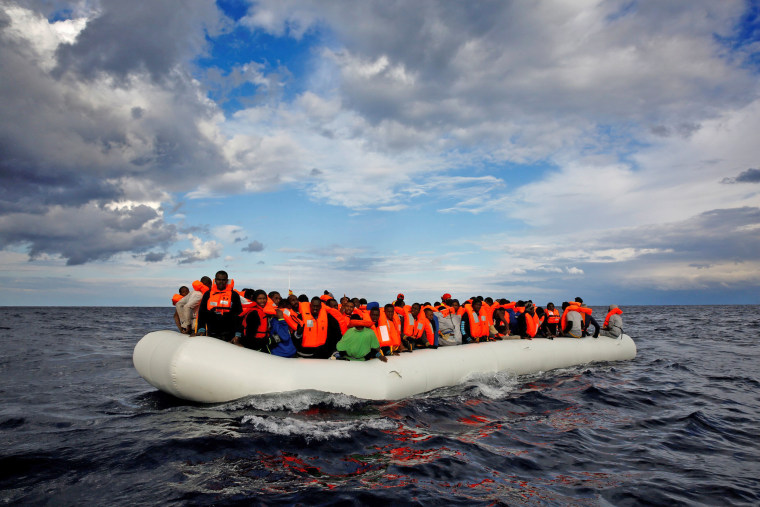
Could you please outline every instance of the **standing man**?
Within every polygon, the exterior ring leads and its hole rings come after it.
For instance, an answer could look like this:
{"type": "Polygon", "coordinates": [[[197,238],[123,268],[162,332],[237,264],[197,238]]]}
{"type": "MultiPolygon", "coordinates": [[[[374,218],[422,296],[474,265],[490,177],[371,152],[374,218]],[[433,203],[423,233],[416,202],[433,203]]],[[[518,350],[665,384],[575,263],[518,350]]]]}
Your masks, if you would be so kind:
{"type": "Polygon", "coordinates": [[[217,271],[211,289],[204,294],[201,300],[198,313],[198,335],[215,337],[229,342],[242,336],[242,320],[240,316],[242,312],[242,305],[240,297],[233,289],[234,281],[229,279],[226,271],[217,271]]]}

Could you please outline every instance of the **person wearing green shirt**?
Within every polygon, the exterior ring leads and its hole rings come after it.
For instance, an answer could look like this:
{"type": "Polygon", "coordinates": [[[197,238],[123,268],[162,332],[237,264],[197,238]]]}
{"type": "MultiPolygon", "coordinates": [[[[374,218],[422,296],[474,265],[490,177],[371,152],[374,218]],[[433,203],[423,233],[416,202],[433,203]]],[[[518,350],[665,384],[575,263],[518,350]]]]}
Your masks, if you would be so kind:
{"type": "MultiPolygon", "coordinates": [[[[336,358],[359,361],[363,361],[377,357],[383,362],[387,362],[387,358],[382,354],[376,334],[372,329],[361,326],[349,328],[337,344],[336,358]]],[[[351,320],[362,320],[359,315],[352,315],[351,320]]]]}

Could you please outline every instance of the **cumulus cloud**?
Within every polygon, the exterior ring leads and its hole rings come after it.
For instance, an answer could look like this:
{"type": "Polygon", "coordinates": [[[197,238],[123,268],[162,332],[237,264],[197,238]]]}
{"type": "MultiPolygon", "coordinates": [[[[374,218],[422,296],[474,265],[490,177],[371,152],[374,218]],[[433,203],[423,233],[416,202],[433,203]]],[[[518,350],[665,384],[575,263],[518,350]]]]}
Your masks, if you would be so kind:
{"type": "Polygon", "coordinates": [[[223,249],[222,245],[214,240],[204,241],[200,238],[189,234],[187,239],[191,242],[192,247],[181,251],[173,257],[181,264],[188,264],[213,259],[220,257],[223,249]]]}

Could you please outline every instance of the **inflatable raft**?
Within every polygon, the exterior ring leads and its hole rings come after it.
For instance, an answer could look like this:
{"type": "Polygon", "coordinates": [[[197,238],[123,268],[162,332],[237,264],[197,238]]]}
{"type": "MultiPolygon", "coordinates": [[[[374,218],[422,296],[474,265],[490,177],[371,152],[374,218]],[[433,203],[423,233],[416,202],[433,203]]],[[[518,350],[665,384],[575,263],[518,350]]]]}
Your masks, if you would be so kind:
{"type": "Polygon", "coordinates": [[[132,360],[139,374],[154,387],[182,399],[205,403],[225,402],[252,395],[308,390],[348,394],[359,398],[378,400],[396,400],[442,387],[460,384],[474,375],[507,372],[517,375],[533,373],[595,362],[629,360],[636,357],[636,346],[628,335],[616,339],[603,337],[510,340],[418,350],[391,357],[385,363],[378,360],[363,362],[297,358],[284,358],[246,349],[210,337],[189,337],[174,331],[156,331],[146,335],[136,344],[132,360]]]}

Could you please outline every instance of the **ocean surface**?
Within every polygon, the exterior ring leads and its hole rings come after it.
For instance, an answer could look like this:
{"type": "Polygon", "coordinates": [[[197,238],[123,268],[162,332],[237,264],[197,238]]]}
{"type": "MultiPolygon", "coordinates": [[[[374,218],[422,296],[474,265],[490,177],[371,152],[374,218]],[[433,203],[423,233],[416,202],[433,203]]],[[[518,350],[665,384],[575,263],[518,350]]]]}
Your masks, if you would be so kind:
{"type": "MultiPolygon", "coordinates": [[[[0,327],[0,502],[7,504],[54,505],[411,504],[518,505],[760,505],[760,306],[623,306],[626,331],[637,343],[638,355],[634,361],[594,364],[527,376],[495,375],[401,401],[377,402],[314,392],[249,398],[216,405],[201,405],[182,401],[157,391],[138,375],[131,361],[136,342],[149,331],[173,328],[173,308],[4,308],[0,327]]],[[[598,320],[606,312],[594,308],[598,320]]]]}

